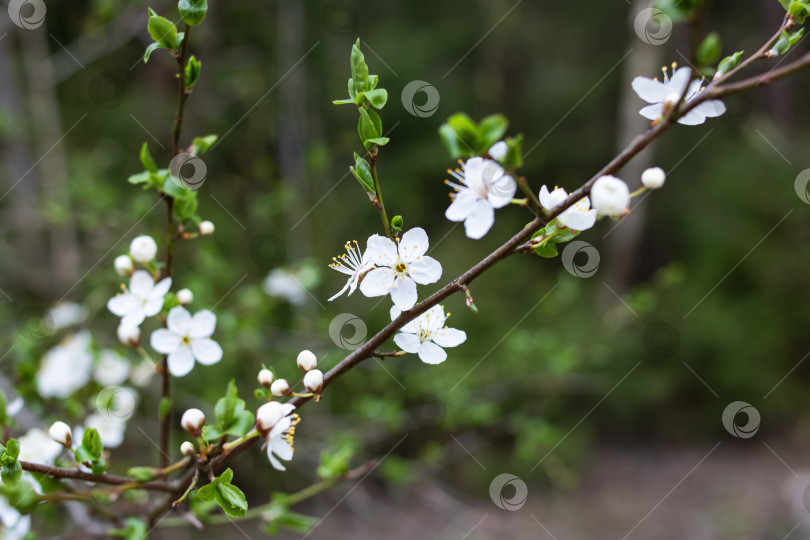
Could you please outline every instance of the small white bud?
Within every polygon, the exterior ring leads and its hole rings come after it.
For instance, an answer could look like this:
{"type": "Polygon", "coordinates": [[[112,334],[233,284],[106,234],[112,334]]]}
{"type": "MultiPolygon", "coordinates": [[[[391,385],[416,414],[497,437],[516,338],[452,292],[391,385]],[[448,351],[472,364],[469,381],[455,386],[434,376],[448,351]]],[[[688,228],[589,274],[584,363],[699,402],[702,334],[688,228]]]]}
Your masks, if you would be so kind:
{"type": "Polygon", "coordinates": [[[196,456],[196,451],[194,446],[190,441],[186,441],[182,443],[180,448],[181,454],[188,456],[196,456]]]}
{"type": "Polygon", "coordinates": [[[628,209],[630,201],[630,195],[628,187],[621,179],[611,176],[603,176],[598,178],[591,189],[590,196],[592,207],[597,210],[598,214],[610,216],[620,216],[626,213],[628,209]]]}
{"type": "Polygon", "coordinates": [[[134,269],[133,261],[129,255],[120,255],[115,258],[114,262],[114,266],[117,273],[122,276],[127,276],[131,275],[134,269]]]}
{"type": "Polygon", "coordinates": [[[181,305],[187,305],[192,302],[194,297],[192,292],[189,288],[185,288],[180,290],[176,292],[176,297],[178,301],[181,305]]]}
{"type": "Polygon", "coordinates": [[[308,391],[314,393],[318,394],[322,391],[323,387],[324,378],[323,374],[320,370],[314,369],[307,372],[303,380],[304,384],[308,391]]]}
{"type": "Polygon", "coordinates": [[[297,359],[297,364],[299,368],[306,372],[307,372],[313,369],[317,366],[317,358],[311,351],[307,350],[303,350],[298,354],[297,359]]]}
{"type": "Polygon", "coordinates": [[[272,371],[268,369],[262,369],[258,374],[258,381],[262,386],[266,388],[270,388],[273,383],[274,379],[274,375],[272,371]]]}
{"type": "Polygon", "coordinates": [[[207,220],[203,221],[199,224],[199,234],[203,236],[208,236],[214,234],[215,230],[215,226],[214,226],[213,222],[207,220]]]}
{"type": "Polygon", "coordinates": [[[642,184],[649,189],[656,189],[660,188],[665,184],[666,174],[660,167],[648,168],[642,173],[641,178],[642,184]]]}
{"type": "Polygon", "coordinates": [[[288,395],[291,393],[291,389],[288,383],[285,379],[279,379],[274,381],[271,385],[271,392],[273,396],[278,397],[283,397],[288,395]]]}
{"type": "Polygon", "coordinates": [[[499,141],[490,148],[488,152],[491,157],[496,160],[501,160],[506,156],[508,149],[507,143],[503,141],[499,141]]]}
{"type": "Polygon", "coordinates": [[[271,401],[260,406],[256,413],[257,427],[260,432],[266,432],[272,429],[278,421],[282,419],[285,415],[285,406],[280,403],[275,401],[271,401]]]}
{"type": "Polygon", "coordinates": [[[200,435],[205,422],[205,415],[200,409],[192,408],[184,412],[181,419],[181,425],[185,430],[195,437],[200,435]]]}
{"type": "Polygon", "coordinates": [[[140,330],[139,326],[120,324],[117,328],[117,337],[122,344],[133,347],[139,346],[140,330]]]}
{"type": "Polygon", "coordinates": [[[144,264],[151,262],[155,257],[157,255],[158,247],[154,239],[148,235],[145,235],[134,238],[130,245],[130,256],[137,262],[144,264]]]}
{"type": "Polygon", "coordinates": [[[69,448],[72,443],[72,432],[70,427],[65,423],[61,421],[57,421],[50,426],[49,431],[49,435],[53,440],[62,445],[69,448]]]}

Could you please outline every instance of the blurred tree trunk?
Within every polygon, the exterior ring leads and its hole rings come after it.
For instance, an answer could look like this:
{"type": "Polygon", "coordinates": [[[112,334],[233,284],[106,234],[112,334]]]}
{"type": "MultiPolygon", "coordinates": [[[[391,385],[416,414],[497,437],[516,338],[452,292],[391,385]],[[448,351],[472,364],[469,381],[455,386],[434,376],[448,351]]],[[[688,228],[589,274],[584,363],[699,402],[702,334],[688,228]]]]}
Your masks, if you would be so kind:
{"type": "MultiPolygon", "coordinates": [[[[620,82],[621,93],[619,101],[616,138],[618,150],[624,149],[634,136],[645,131],[649,126],[649,121],[638,114],[642,104],[631,87],[632,80],[639,74],[653,74],[660,70],[662,46],[647,45],[635,36],[633,25],[635,15],[649,4],[648,0],[635,0],[629,10],[628,33],[633,41],[633,50],[624,65],[620,82]]],[[[646,204],[639,204],[635,198],[635,205],[630,214],[617,223],[606,221],[604,251],[607,256],[602,257],[604,271],[601,279],[620,295],[630,284],[646,222],[646,204]]],[[[641,173],[652,165],[656,143],[652,143],[629,163],[623,167],[620,176],[625,180],[632,191],[639,187],[641,173]]],[[[603,289],[601,301],[602,306],[611,306],[617,300],[609,290],[603,289]]]]}
{"type": "Polygon", "coordinates": [[[64,135],[54,81],[53,65],[46,60],[50,55],[48,48],[46,31],[44,27],[39,30],[21,32],[22,55],[26,73],[30,112],[34,132],[33,147],[40,161],[37,166],[41,174],[39,207],[44,214],[39,220],[47,232],[49,256],[49,268],[56,271],[50,272],[46,283],[50,284],[51,296],[58,297],[75,282],[79,275],[80,253],[70,205],[70,196],[68,184],[68,164],[65,140],[60,140],[64,135]],[[57,208],[64,218],[53,221],[50,216],[57,208]]]}

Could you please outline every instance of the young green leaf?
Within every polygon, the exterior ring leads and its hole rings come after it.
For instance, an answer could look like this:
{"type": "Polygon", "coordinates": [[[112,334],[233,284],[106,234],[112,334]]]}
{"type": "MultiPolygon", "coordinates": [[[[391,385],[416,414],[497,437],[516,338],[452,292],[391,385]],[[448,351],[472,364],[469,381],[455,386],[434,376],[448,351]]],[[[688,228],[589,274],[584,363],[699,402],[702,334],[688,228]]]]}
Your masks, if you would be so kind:
{"type": "Polygon", "coordinates": [[[201,69],[201,62],[193,55],[191,55],[185,68],[184,73],[184,83],[188,91],[191,91],[198,81],[201,69]]]}
{"type": "Polygon", "coordinates": [[[230,483],[220,482],[216,486],[216,501],[222,509],[228,516],[240,518],[245,516],[248,506],[244,493],[237,487],[230,483]]]}
{"type": "Polygon", "coordinates": [[[370,83],[368,67],[364,59],[364,56],[360,49],[360,41],[359,37],[354,45],[353,45],[350,59],[352,76],[354,83],[354,88],[357,93],[365,92],[372,89],[370,83]]]}
{"type": "Polygon", "coordinates": [[[384,89],[373,89],[375,90],[370,90],[358,95],[357,97],[363,96],[371,105],[377,109],[382,109],[387,102],[388,98],[388,92],[384,89]]]}
{"type": "Polygon", "coordinates": [[[140,154],[140,160],[145,170],[151,173],[156,173],[158,170],[158,168],[148,149],[148,145],[145,141],[141,147],[140,154]]]}
{"type": "Polygon", "coordinates": [[[104,448],[98,431],[94,428],[85,429],[82,439],[82,446],[88,453],[91,456],[95,459],[100,459],[104,448]]]}
{"type": "Polygon", "coordinates": [[[218,135],[213,134],[202,137],[195,137],[192,142],[192,147],[191,152],[196,155],[200,155],[205,153],[215,144],[218,139],[218,135]]]}
{"type": "Polygon", "coordinates": [[[173,50],[178,48],[180,42],[177,29],[173,23],[167,19],[157,15],[150,9],[151,14],[149,18],[147,28],[150,35],[155,42],[161,47],[173,50]]]}
{"type": "Polygon", "coordinates": [[[506,117],[501,114],[496,114],[484,118],[480,123],[478,127],[479,140],[480,140],[477,150],[481,153],[485,152],[494,144],[502,138],[508,127],[509,123],[506,117]]]}
{"type": "Polygon", "coordinates": [[[374,193],[375,190],[373,178],[369,163],[362,157],[356,153],[354,154],[355,160],[355,165],[349,169],[364,189],[368,192],[374,193]]]}
{"type": "Polygon", "coordinates": [[[712,32],[706,36],[706,37],[700,45],[697,52],[697,60],[701,66],[708,66],[713,65],[718,59],[722,50],[722,44],[720,36],[717,32],[712,32]]]}
{"type": "Polygon", "coordinates": [[[184,22],[192,26],[199,25],[203,20],[206,14],[208,8],[207,4],[207,0],[178,0],[178,8],[184,22]]]}

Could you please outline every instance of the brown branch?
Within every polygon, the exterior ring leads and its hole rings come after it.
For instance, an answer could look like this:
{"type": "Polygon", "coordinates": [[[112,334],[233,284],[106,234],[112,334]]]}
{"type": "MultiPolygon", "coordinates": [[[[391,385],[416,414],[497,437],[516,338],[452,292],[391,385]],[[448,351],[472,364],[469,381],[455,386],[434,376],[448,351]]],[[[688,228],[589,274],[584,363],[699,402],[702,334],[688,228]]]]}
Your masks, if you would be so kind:
{"type": "Polygon", "coordinates": [[[139,484],[138,489],[142,489],[155,491],[172,492],[177,488],[175,482],[157,481],[139,483],[138,480],[132,478],[105,474],[96,475],[76,469],[69,469],[24,461],[20,461],[23,470],[33,472],[45,474],[54,478],[65,479],[73,479],[114,485],[139,484]]]}

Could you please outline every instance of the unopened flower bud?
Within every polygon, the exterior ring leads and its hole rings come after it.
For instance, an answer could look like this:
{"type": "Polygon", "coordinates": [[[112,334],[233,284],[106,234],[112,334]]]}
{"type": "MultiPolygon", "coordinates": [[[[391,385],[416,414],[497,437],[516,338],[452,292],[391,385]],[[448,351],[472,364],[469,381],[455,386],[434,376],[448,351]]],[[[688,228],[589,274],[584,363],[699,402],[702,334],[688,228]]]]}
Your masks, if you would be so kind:
{"type": "Polygon", "coordinates": [[[299,368],[306,372],[307,372],[313,369],[317,366],[317,358],[311,351],[307,350],[303,350],[298,354],[297,359],[297,364],[299,368]]]}
{"type": "Polygon", "coordinates": [[[270,389],[273,396],[278,397],[283,397],[288,395],[291,393],[291,389],[288,383],[285,379],[278,379],[273,382],[270,389]]]}
{"type": "Polygon", "coordinates": [[[117,273],[122,276],[127,276],[131,275],[134,269],[133,261],[129,255],[121,255],[116,257],[114,261],[114,266],[117,273]]]}
{"type": "Polygon", "coordinates": [[[665,184],[666,174],[660,167],[646,169],[642,174],[641,177],[642,184],[649,189],[656,189],[660,188],[665,184]]]}
{"type": "Polygon", "coordinates": [[[259,371],[257,379],[259,383],[264,387],[269,389],[274,381],[274,375],[272,371],[266,368],[259,371]]]}
{"type": "Polygon", "coordinates": [[[266,432],[273,428],[278,421],[285,416],[285,405],[275,401],[274,401],[263,404],[259,407],[256,413],[257,424],[256,422],[257,429],[261,432],[266,432]]]}
{"type": "Polygon", "coordinates": [[[181,425],[185,430],[195,437],[200,435],[205,422],[205,415],[200,409],[192,408],[184,412],[181,419],[181,425]]]}
{"type": "Polygon", "coordinates": [[[57,421],[50,426],[49,431],[49,435],[53,440],[62,445],[69,448],[72,443],[72,432],[70,427],[65,423],[61,421],[57,421]]]}
{"type": "Polygon", "coordinates": [[[212,235],[215,231],[215,227],[213,222],[207,220],[203,221],[199,225],[199,234],[203,236],[207,236],[212,235]]]}
{"type": "Polygon", "coordinates": [[[626,213],[628,209],[630,200],[629,190],[625,182],[620,179],[613,176],[603,176],[598,178],[591,189],[590,195],[592,206],[600,215],[615,216],[620,216],[626,213]]]}
{"type": "Polygon", "coordinates": [[[176,292],[176,297],[178,301],[181,305],[187,305],[192,302],[194,297],[192,292],[189,288],[185,288],[180,290],[176,292]]]}
{"type": "Polygon", "coordinates": [[[180,448],[181,454],[188,456],[196,456],[196,451],[194,446],[190,441],[186,441],[182,443],[180,448]]]}
{"type": "Polygon", "coordinates": [[[496,160],[501,160],[507,155],[508,147],[505,141],[499,141],[490,148],[488,152],[491,157],[496,160]]]}
{"type": "Polygon", "coordinates": [[[120,324],[117,328],[117,337],[122,344],[133,347],[139,346],[140,330],[139,326],[120,324]]]}
{"type": "Polygon", "coordinates": [[[157,255],[158,247],[155,241],[151,236],[145,235],[134,238],[130,245],[130,256],[137,262],[144,264],[151,262],[155,257],[157,255]]]}
{"type": "Polygon", "coordinates": [[[323,388],[324,377],[322,371],[314,369],[307,372],[303,380],[304,384],[308,391],[317,394],[321,392],[323,388]]]}

